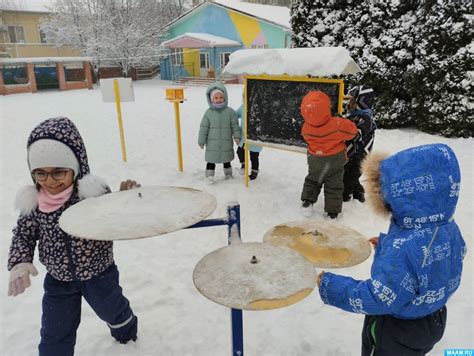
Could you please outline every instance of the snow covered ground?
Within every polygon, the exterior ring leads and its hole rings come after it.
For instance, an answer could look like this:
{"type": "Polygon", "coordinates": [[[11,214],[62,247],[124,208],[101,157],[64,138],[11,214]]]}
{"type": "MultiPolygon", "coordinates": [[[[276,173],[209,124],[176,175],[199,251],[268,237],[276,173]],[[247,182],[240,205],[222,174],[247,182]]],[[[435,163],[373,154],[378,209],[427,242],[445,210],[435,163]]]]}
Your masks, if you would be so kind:
{"type": "MultiPolygon", "coordinates": [[[[36,355],[40,326],[42,287],[45,268],[36,261],[40,275],[32,279],[32,287],[16,298],[6,296],[8,276],[6,266],[12,228],[18,215],[12,208],[16,191],[23,185],[31,184],[26,163],[26,140],[32,128],[43,119],[62,115],[71,118],[79,128],[87,147],[92,173],[106,178],[113,190],[118,190],[119,181],[128,178],[136,179],[143,185],[166,185],[187,186],[207,191],[217,198],[218,206],[212,217],[224,217],[227,202],[238,200],[241,206],[242,240],[249,242],[260,242],[267,230],[281,223],[302,219],[299,213],[299,198],[306,171],[306,160],[303,154],[264,148],[260,158],[261,174],[246,189],[241,176],[225,182],[221,164],[217,167],[216,174],[221,180],[211,187],[204,182],[204,152],[197,146],[197,135],[201,117],[207,106],[204,87],[190,87],[185,90],[186,101],[180,106],[184,164],[184,173],[179,173],[178,166],[173,105],[165,100],[164,88],[171,83],[157,80],[134,83],[136,102],[122,104],[128,163],[122,163],[115,104],[102,104],[100,89],[63,92],[49,91],[0,97],[1,113],[0,127],[1,157],[0,189],[1,195],[0,284],[0,354],[8,356],[36,355]]],[[[224,226],[209,228],[184,230],[154,238],[115,242],[115,259],[121,273],[121,284],[139,320],[139,340],[135,343],[121,346],[111,338],[107,328],[84,301],[76,348],[77,356],[134,355],[229,355],[231,350],[229,309],[213,303],[198,293],[192,282],[192,273],[195,265],[206,254],[227,244],[227,232],[224,226]]],[[[244,312],[244,347],[246,355],[358,355],[360,351],[360,333],[363,317],[323,305],[317,292],[313,292],[309,297],[289,307],[272,311],[244,312]]],[[[376,134],[375,149],[392,153],[412,146],[437,142],[449,144],[457,154],[462,169],[461,194],[455,217],[468,246],[461,286],[448,303],[448,321],[444,337],[430,355],[443,355],[446,348],[474,348],[473,265],[473,139],[448,139],[410,130],[379,130],[376,134]]],[[[351,202],[345,204],[338,223],[350,226],[370,237],[387,230],[388,222],[373,215],[365,203],[351,202]]],[[[371,258],[358,266],[336,271],[362,280],[369,277],[371,258]]],[[[228,85],[230,105],[235,108],[241,104],[243,85],[228,85]]],[[[316,205],[315,219],[324,219],[321,200],[316,205]]]]}

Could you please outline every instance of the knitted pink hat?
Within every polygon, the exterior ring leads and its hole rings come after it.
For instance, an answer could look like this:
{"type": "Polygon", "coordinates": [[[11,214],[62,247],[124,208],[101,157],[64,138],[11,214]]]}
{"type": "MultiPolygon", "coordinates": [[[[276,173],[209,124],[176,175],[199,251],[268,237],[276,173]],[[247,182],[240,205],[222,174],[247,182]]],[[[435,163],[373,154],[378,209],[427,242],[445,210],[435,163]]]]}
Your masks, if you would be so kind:
{"type": "Polygon", "coordinates": [[[223,91],[218,89],[215,89],[211,91],[210,95],[211,101],[212,99],[215,95],[219,93],[223,95],[224,95],[223,91]]]}

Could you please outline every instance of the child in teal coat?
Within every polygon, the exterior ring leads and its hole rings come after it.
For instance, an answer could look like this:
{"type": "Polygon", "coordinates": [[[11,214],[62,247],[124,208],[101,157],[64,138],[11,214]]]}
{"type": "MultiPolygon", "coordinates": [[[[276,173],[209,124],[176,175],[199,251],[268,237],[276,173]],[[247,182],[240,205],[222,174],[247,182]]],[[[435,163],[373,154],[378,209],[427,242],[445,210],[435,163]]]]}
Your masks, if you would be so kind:
{"type": "Polygon", "coordinates": [[[215,167],[216,163],[223,163],[225,178],[228,179],[232,178],[232,168],[230,162],[234,159],[233,142],[233,138],[238,145],[241,139],[241,133],[236,114],[234,110],[228,106],[228,98],[225,86],[219,83],[214,83],[207,88],[206,95],[210,107],[206,111],[201,121],[198,139],[198,144],[202,150],[206,148],[205,154],[206,166],[205,177],[212,183],[214,179],[215,167]]]}

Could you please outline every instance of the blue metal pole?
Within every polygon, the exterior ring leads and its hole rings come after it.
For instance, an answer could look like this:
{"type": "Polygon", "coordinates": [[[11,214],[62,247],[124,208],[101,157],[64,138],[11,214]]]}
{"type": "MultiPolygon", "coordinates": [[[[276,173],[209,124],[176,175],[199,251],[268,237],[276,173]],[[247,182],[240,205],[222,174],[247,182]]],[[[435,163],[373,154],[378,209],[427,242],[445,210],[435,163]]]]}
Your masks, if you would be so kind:
{"type": "MultiPolygon", "coordinates": [[[[238,309],[231,309],[232,338],[232,356],[244,356],[243,341],[243,319],[242,310],[238,309]]],[[[228,219],[227,223],[228,227],[228,244],[230,245],[233,243],[242,243],[240,231],[240,208],[239,204],[235,202],[228,205],[227,211],[228,219]]]]}
{"type": "MultiPolygon", "coordinates": [[[[240,221],[240,205],[236,202],[231,202],[227,208],[227,218],[210,219],[201,221],[186,228],[197,228],[204,227],[219,226],[227,224],[228,230],[228,245],[235,243],[242,243],[240,231],[241,226],[240,221]]],[[[244,356],[243,343],[243,319],[242,310],[238,309],[231,309],[232,342],[232,356],[244,356]]]]}

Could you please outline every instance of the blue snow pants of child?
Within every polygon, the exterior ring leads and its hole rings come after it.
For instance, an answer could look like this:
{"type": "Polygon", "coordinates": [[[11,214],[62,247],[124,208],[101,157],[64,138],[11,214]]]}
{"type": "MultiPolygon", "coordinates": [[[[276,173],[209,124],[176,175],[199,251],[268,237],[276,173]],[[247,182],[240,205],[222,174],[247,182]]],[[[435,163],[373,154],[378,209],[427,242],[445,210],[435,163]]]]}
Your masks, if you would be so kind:
{"type": "Polygon", "coordinates": [[[129,302],[122,294],[122,289],[119,284],[119,273],[117,268],[114,264],[99,275],[89,280],[83,281],[63,282],[55,279],[48,272],[44,281],[44,288],[45,292],[42,303],[43,315],[42,313],[41,340],[39,347],[39,356],[69,356],[74,354],[74,348],[76,340],[76,332],[80,323],[81,315],[81,301],[83,297],[99,317],[108,324],[112,336],[120,342],[126,342],[132,339],[136,339],[138,318],[133,315],[129,302]]]}

